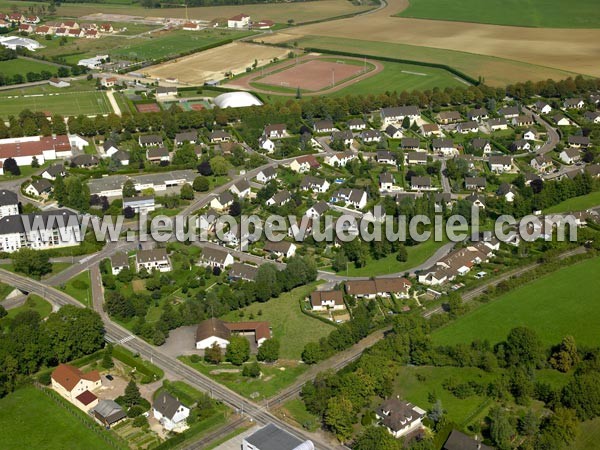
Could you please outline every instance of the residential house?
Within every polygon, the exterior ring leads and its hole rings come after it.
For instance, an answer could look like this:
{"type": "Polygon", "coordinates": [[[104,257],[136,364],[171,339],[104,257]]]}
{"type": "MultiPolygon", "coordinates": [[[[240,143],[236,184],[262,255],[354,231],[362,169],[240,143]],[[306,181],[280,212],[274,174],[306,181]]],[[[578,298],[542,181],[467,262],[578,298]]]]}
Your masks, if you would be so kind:
{"type": "Polygon", "coordinates": [[[343,292],[340,290],[329,290],[325,291],[315,291],[311,293],[310,300],[311,306],[314,311],[337,310],[342,310],[346,308],[343,297],[343,292]]]}
{"type": "Polygon", "coordinates": [[[361,209],[365,207],[367,202],[367,194],[364,190],[351,188],[343,188],[334,193],[330,201],[333,203],[341,202],[345,203],[347,207],[352,206],[357,209],[361,209]]]}
{"type": "Polygon", "coordinates": [[[461,154],[463,155],[459,155],[455,156],[455,160],[458,161],[462,161],[465,163],[469,170],[474,170],[475,168],[475,162],[476,160],[474,156],[469,154],[461,154]]]}
{"type": "Polygon", "coordinates": [[[491,153],[492,149],[492,147],[490,141],[486,139],[478,138],[476,138],[471,141],[472,148],[476,151],[480,151],[484,154],[482,155],[487,155],[491,153]]]}
{"type": "Polygon", "coordinates": [[[71,167],[85,168],[94,167],[99,164],[99,159],[97,156],[88,154],[81,154],[72,158],[70,163],[71,167]]]}
{"type": "Polygon", "coordinates": [[[138,272],[143,269],[146,269],[149,273],[156,270],[162,272],[167,272],[171,271],[171,264],[165,248],[158,248],[157,249],[145,250],[138,250],[135,257],[136,259],[136,269],[138,272]]]}
{"type": "Polygon", "coordinates": [[[327,180],[312,176],[308,175],[303,178],[303,179],[300,185],[300,189],[304,191],[311,191],[317,193],[322,193],[326,192],[329,188],[330,184],[327,180]]]}
{"type": "Polygon", "coordinates": [[[98,404],[98,398],[91,392],[99,388],[102,384],[99,372],[96,370],[84,373],[79,368],[66,364],[61,364],[51,373],[51,384],[54,391],[81,409],[86,411],[94,407],[98,404]]]}
{"type": "Polygon", "coordinates": [[[122,150],[118,150],[118,151],[111,155],[113,160],[118,162],[121,166],[128,166],[129,164],[130,158],[130,154],[127,152],[122,150]]]}
{"type": "Polygon", "coordinates": [[[243,13],[234,16],[228,19],[227,24],[228,28],[237,28],[235,29],[244,28],[248,28],[250,25],[250,16],[243,13]]]}
{"type": "Polygon", "coordinates": [[[394,139],[398,139],[402,138],[403,134],[401,128],[398,128],[393,125],[388,125],[385,130],[385,132],[390,138],[394,139]]]}
{"type": "Polygon", "coordinates": [[[155,146],[163,146],[163,140],[162,136],[156,135],[140,135],[138,141],[140,146],[144,147],[155,146]]]}
{"type": "Polygon", "coordinates": [[[259,138],[258,142],[259,148],[263,149],[269,153],[273,153],[275,149],[275,143],[268,137],[264,135],[259,138]]]}
{"type": "Polygon", "coordinates": [[[480,122],[487,119],[489,115],[487,109],[483,108],[476,108],[468,111],[467,116],[469,120],[473,121],[480,122]]]}
{"type": "Polygon", "coordinates": [[[411,123],[419,119],[420,115],[420,111],[418,107],[411,105],[412,106],[389,107],[380,109],[380,115],[384,125],[386,126],[390,124],[397,123],[401,123],[405,117],[409,118],[411,123]]]}
{"type": "Polygon", "coordinates": [[[523,139],[518,139],[513,142],[510,146],[511,151],[513,151],[513,152],[522,150],[527,151],[531,151],[531,145],[527,140],[523,139]]]}
{"type": "Polygon", "coordinates": [[[365,143],[380,142],[382,138],[383,137],[381,132],[377,130],[365,130],[360,133],[360,137],[364,144],[365,143]]]}
{"type": "Polygon", "coordinates": [[[210,203],[210,207],[215,209],[219,211],[222,211],[231,206],[234,200],[233,195],[229,191],[225,191],[218,196],[212,199],[210,203]]]}
{"type": "Polygon", "coordinates": [[[17,215],[19,214],[19,202],[17,194],[13,192],[8,190],[2,189],[0,192],[0,218],[17,215]]]}
{"type": "Polygon", "coordinates": [[[268,166],[268,167],[262,170],[257,174],[256,179],[259,182],[265,184],[272,180],[276,180],[277,178],[277,172],[274,166],[268,166]]]}
{"type": "Polygon", "coordinates": [[[378,150],[376,153],[376,160],[378,164],[383,164],[395,166],[397,163],[395,154],[389,151],[385,150],[378,150]]]}
{"type": "Polygon", "coordinates": [[[529,129],[525,131],[522,138],[528,141],[532,141],[536,140],[537,136],[537,132],[533,129],[529,129]]]}
{"type": "Polygon", "coordinates": [[[561,113],[556,113],[552,118],[556,125],[559,126],[569,126],[571,125],[571,121],[565,116],[561,113]]]}
{"type": "Polygon", "coordinates": [[[552,159],[549,155],[545,154],[537,156],[531,160],[530,164],[532,168],[538,172],[542,173],[547,171],[553,168],[553,164],[552,159]]]}
{"type": "Polygon", "coordinates": [[[295,244],[287,241],[280,241],[276,242],[266,240],[264,247],[264,251],[273,255],[279,258],[289,258],[295,255],[297,247],[295,244]]]}
{"type": "Polygon", "coordinates": [[[266,205],[269,206],[276,206],[280,207],[283,206],[289,202],[292,198],[290,192],[286,190],[282,190],[273,195],[273,196],[266,201],[266,205]]]}
{"type": "Polygon", "coordinates": [[[63,164],[57,164],[52,165],[48,167],[41,173],[41,177],[48,180],[54,181],[57,176],[66,177],[66,172],[63,164]]]}
{"type": "Polygon", "coordinates": [[[596,111],[586,111],[584,114],[584,118],[588,121],[589,121],[595,124],[600,124],[600,112],[596,111]]]}
{"type": "Polygon", "coordinates": [[[243,438],[241,450],[313,450],[315,447],[311,440],[303,441],[295,436],[271,423],[269,423],[251,435],[243,438]]]}
{"type": "MultiPolygon", "coordinates": [[[[462,276],[468,273],[474,266],[482,263],[488,261],[493,254],[489,243],[480,243],[470,245],[466,247],[455,250],[438,261],[433,267],[428,270],[422,271],[418,276],[419,282],[426,285],[439,285],[453,280],[458,276],[462,276]]],[[[474,193],[471,196],[477,197],[474,193]]]]}
{"type": "Polygon", "coordinates": [[[379,190],[382,192],[389,192],[393,190],[394,188],[395,182],[394,178],[392,174],[388,172],[383,172],[379,174],[379,190]]]}
{"type": "Polygon", "coordinates": [[[286,124],[274,124],[265,126],[263,134],[272,139],[281,138],[285,137],[287,132],[287,128],[286,124]]]}
{"type": "Polygon", "coordinates": [[[465,177],[465,188],[468,190],[482,191],[485,190],[487,184],[486,179],[485,177],[465,177]]]}
{"type": "Polygon", "coordinates": [[[411,165],[426,165],[428,161],[428,154],[425,152],[408,152],[410,153],[406,153],[406,164],[411,165]]]}
{"type": "Polygon", "coordinates": [[[473,193],[468,196],[464,199],[479,208],[484,209],[485,209],[485,197],[479,195],[474,193],[473,193]]]}
{"type": "Polygon", "coordinates": [[[314,122],[313,127],[315,133],[330,133],[336,130],[332,120],[327,119],[325,120],[319,120],[314,122]]]}
{"type": "Polygon", "coordinates": [[[351,119],[347,121],[347,125],[350,130],[355,131],[361,131],[365,129],[366,129],[366,124],[364,120],[359,118],[355,118],[357,119],[351,119]]]}
{"type": "Polygon", "coordinates": [[[566,164],[573,164],[577,162],[581,159],[581,155],[579,149],[570,147],[564,150],[560,153],[559,158],[566,164]]]}
{"type": "Polygon", "coordinates": [[[181,132],[176,134],[174,140],[174,144],[177,146],[183,145],[184,143],[188,143],[195,144],[198,140],[198,132],[195,130],[189,130],[191,131],[181,132]]]}
{"type": "Polygon", "coordinates": [[[313,169],[317,169],[321,166],[313,155],[306,155],[295,159],[291,164],[290,162],[289,168],[293,171],[299,173],[305,173],[313,169]]]}
{"type": "Polygon", "coordinates": [[[452,110],[450,111],[442,111],[438,113],[435,117],[438,122],[439,123],[443,124],[447,124],[454,123],[462,121],[462,117],[460,113],[457,111],[452,110]]]}
{"type": "Polygon", "coordinates": [[[504,197],[504,198],[507,202],[512,203],[514,200],[516,196],[517,192],[515,188],[511,185],[508,183],[505,182],[501,183],[496,193],[499,196],[504,197]]]}
{"type": "Polygon", "coordinates": [[[495,119],[490,119],[488,122],[488,127],[489,127],[491,131],[496,131],[507,130],[508,128],[507,120],[504,118],[493,118],[495,119]]]}
{"type": "Polygon", "coordinates": [[[252,335],[257,346],[260,347],[265,340],[271,337],[270,326],[268,322],[245,322],[227,323],[215,318],[211,318],[203,321],[198,324],[196,332],[196,349],[201,350],[205,350],[216,344],[224,350],[229,344],[230,337],[235,334],[252,335]]]}
{"type": "Polygon", "coordinates": [[[433,151],[446,156],[450,156],[456,154],[456,150],[453,141],[450,139],[441,139],[433,139],[432,145],[433,151]]]}
{"type": "Polygon", "coordinates": [[[587,148],[590,144],[590,140],[589,136],[583,136],[573,135],[568,137],[568,142],[569,146],[577,148],[587,148]]]}
{"type": "Polygon", "coordinates": [[[122,270],[126,269],[130,269],[130,265],[129,258],[127,254],[122,252],[118,252],[111,255],[110,259],[111,271],[113,275],[118,275],[122,270]]]}
{"type": "Polygon", "coordinates": [[[478,123],[474,121],[466,121],[468,122],[463,122],[459,123],[456,127],[456,131],[461,134],[476,133],[478,130],[478,123]]]}
{"type": "Polygon", "coordinates": [[[70,85],[69,81],[62,80],[56,77],[53,77],[48,80],[48,84],[53,87],[58,88],[62,88],[69,87],[70,85]]]}
{"type": "Polygon", "coordinates": [[[318,219],[329,209],[329,205],[325,202],[321,201],[319,201],[308,209],[305,213],[305,216],[312,219],[318,219]]]}
{"type": "Polygon", "coordinates": [[[355,159],[356,155],[350,151],[345,151],[347,152],[336,153],[332,155],[325,158],[325,163],[331,166],[338,167],[346,167],[347,163],[355,159]]]}
{"type": "Polygon", "coordinates": [[[402,138],[400,146],[402,150],[418,150],[420,146],[420,140],[417,138],[402,138]]]}
{"type": "Polygon", "coordinates": [[[399,438],[421,427],[422,425],[422,420],[426,415],[426,411],[410,403],[403,401],[398,398],[390,398],[382,403],[376,411],[376,416],[381,426],[385,427],[395,438],[399,438]]]}
{"type": "Polygon", "coordinates": [[[441,136],[442,134],[440,128],[437,124],[433,124],[425,123],[421,125],[420,130],[421,134],[426,137],[437,136],[441,136]]]}
{"type": "Polygon", "coordinates": [[[477,437],[473,438],[459,431],[453,429],[441,450],[494,450],[494,448],[484,444],[480,441],[477,437]]]}
{"type": "Polygon", "coordinates": [[[546,102],[541,100],[539,100],[533,105],[533,109],[535,109],[538,113],[543,114],[548,114],[552,111],[552,107],[546,102]]]}
{"type": "Polygon", "coordinates": [[[503,107],[498,110],[498,114],[506,119],[512,119],[517,117],[521,114],[520,113],[519,107],[515,106],[506,106],[508,107],[503,107]]]}
{"type": "Polygon", "coordinates": [[[251,191],[250,183],[247,180],[243,179],[232,185],[229,189],[229,190],[232,194],[236,195],[240,198],[244,198],[250,195],[251,191]]]}
{"type": "Polygon", "coordinates": [[[163,147],[151,147],[146,149],[146,158],[149,162],[156,163],[162,163],[170,161],[170,154],[167,148],[163,147]]]}
{"type": "Polygon", "coordinates": [[[535,122],[532,116],[527,114],[522,114],[512,119],[512,124],[515,126],[521,127],[533,125],[535,122]]]}
{"type": "Polygon", "coordinates": [[[165,430],[178,432],[187,429],[187,425],[186,420],[190,413],[190,409],[166,391],[166,390],[162,390],[154,400],[153,407],[153,415],[154,419],[158,420],[165,430]]]}
{"type": "Polygon", "coordinates": [[[431,177],[427,176],[412,176],[411,179],[411,189],[421,191],[427,191],[435,189],[432,185],[431,177]]]}
{"type": "Polygon", "coordinates": [[[222,130],[215,130],[217,131],[212,131],[208,136],[211,143],[217,143],[230,142],[232,139],[231,135],[227,132],[222,130]]]}
{"type": "Polygon", "coordinates": [[[254,281],[258,272],[258,267],[243,263],[238,262],[234,262],[229,268],[228,272],[228,276],[229,280],[235,281],[239,280],[248,281],[254,281]]]}
{"type": "Polygon", "coordinates": [[[585,107],[585,103],[583,99],[579,98],[568,98],[570,99],[565,99],[563,103],[563,107],[566,109],[581,109],[585,107]]]}
{"type": "Polygon", "coordinates": [[[510,172],[513,168],[513,158],[510,156],[499,155],[501,156],[489,156],[488,163],[492,172],[499,173],[510,172]]]}
{"type": "Polygon", "coordinates": [[[52,184],[46,179],[37,179],[39,180],[32,181],[24,190],[26,194],[37,197],[47,197],[52,191],[52,184]]]}
{"type": "Polygon", "coordinates": [[[217,267],[220,269],[224,269],[230,266],[234,263],[234,258],[230,252],[225,249],[216,248],[212,247],[204,247],[200,259],[199,264],[206,267],[217,267]]]}
{"type": "Polygon", "coordinates": [[[399,299],[406,299],[410,298],[410,291],[412,284],[407,278],[395,278],[379,277],[368,280],[354,280],[345,282],[345,286],[346,294],[356,298],[373,299],[377,297],[388,297],[393,296],[399,299]]]}
{"type": "Polygon", "coordinates": [[[104,153],[107,157],[111,157],[112,156],[117,152],[119,151],[117,144],[113,141],[109,139],[108,139],[103,143],[103,147],[104,153]]]}

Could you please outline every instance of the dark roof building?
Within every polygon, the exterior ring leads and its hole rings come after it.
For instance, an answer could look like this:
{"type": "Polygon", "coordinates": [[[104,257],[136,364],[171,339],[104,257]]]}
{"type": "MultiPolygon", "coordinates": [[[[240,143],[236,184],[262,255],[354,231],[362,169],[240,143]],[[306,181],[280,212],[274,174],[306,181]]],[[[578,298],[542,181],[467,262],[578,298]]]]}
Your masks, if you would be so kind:
{"type": "Polygon", "coordinates": [[[443,450],[493,450],[493,447],[488,446],[482,443],[478,440],[471,437],[461,432],[453,429],[442,449],[443,450]]]}
{"type": "Polygon", "coordinates": [[[244,439],[243,448],[251,448],[257,450],[314,450],[314,445],[311,440],[303,441],[293,435],[270,423],[244,439]]]}

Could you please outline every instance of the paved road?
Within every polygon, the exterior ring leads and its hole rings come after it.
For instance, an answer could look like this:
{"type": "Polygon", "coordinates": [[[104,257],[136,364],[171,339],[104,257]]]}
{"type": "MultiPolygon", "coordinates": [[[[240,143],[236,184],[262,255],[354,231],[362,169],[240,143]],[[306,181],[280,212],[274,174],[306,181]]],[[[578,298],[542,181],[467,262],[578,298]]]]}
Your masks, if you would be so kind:
{"type": "Polygon", "coordinates": [[[533,116],[537,123],[541,124],[546,130],[547,135],[548,139],[546,141],[538,151],[537,154],[543,154],[548,153],[554,150],[556,146],[560,141],[560,136],[556,129],[539,115],[535,112],[527,107],[523,106],[524,110],[529,113],[533,116]]]}

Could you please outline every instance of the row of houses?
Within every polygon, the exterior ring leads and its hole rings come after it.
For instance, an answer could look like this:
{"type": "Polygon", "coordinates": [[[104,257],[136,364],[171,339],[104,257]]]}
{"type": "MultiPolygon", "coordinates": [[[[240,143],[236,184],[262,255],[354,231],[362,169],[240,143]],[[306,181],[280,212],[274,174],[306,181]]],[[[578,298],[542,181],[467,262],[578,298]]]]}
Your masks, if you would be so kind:
{"type": "Polygon", "coordinates": [[[81,25],[74,21],[63,21],[65,22],[47,23],[40,25],[27,22],[19,24],[19,31],[42,36],[53,35],[60,37],[84,38],[93,39],[100,38],[102,34],[111,34],[116,32],[111,23],[105,23],[98,25],[94,23],[81,25]]]}

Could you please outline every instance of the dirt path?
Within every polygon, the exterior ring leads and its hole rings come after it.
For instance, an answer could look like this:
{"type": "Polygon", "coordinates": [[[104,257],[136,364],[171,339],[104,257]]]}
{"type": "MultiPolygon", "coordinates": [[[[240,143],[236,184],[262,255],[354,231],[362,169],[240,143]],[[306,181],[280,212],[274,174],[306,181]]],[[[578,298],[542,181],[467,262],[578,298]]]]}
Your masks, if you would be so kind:
{"type": "MultiPolygon", "coordinates": [[[[254,87],[250,84],[253,82],[261,82],[258,79],[273,73],[278,72],[293,67],[298,63],[294,60],[272,66],[269,71],[259,73],[256,72],[250,75],[239,78],[230,83],[223,85],[226,87],[245,90],[250,90],[260,93],[292,97],[296,95],[296,92],[285,93],[267,89],[254,87]]],[[[383,64],[377,61],[371,60],[365,60],[375,68],[366,73],[362,74],[329,88],[323,90],[312,92],[302,92],[302,95],[306,97],[333,93],[371,77],[379,73],[384,70],[383,64]]],[[[331,56],[310,54],[298,58],[297,61],[304,63],[312,60],[316,60],[326,58],[331,58],[331,56]]],[[[343,57],[343,59],[348,59],[362,61],[364,59],[348,57],[343,57]]]]}
{"type": "Polygon", "coordinates": [[[121,116],[122,114],[119,106],[114,96],[114,92],[111,90],[107,90],[106,93],[110,104],[114,112],[117,116],[121,116]]]}

